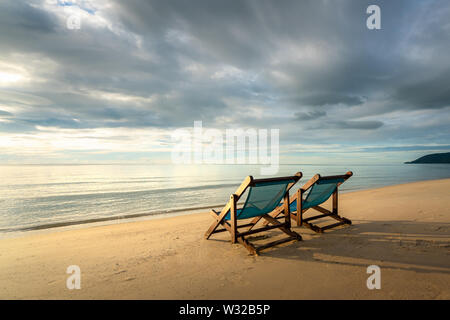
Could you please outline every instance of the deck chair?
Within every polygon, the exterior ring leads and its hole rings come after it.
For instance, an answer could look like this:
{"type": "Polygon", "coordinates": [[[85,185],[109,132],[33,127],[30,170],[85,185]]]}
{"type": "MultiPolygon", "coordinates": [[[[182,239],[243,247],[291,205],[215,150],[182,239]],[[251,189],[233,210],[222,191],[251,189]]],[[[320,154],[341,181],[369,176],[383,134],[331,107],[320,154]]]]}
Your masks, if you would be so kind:
{"type": "MultiPolygon", "coordinates": [[[[338,215],[338,187],[354,174],[350,171],[344,175],[328,176],[323,177],[317,174],[312,178],[289,199],[290,207],[290,215],[292,220],[296,221],[298,226],[305,226],[318,233],[323,233],[324,231],[338,226],[353,223],[348,219],[338,215]],[[322,218],[331,217],[340,222],[321,227],[310,222],[322,218]],[[318,206],[328,200],[332,195],[332,211],[326,209],[320,206],[318,206]],[[321,214],[304,218],[304,214],[308,209],[313,209],[320,212],[321,214]]],[[[273,218],[277,219],[282,209],[279,207],[271,214],[273,218]]]]}
{"type": "Polygon", "coordinates": [[[299,172],[292,176],[275,178],[255,179],[251,176],[247,177],[232,196],[223,209],[219,212],[213,210],[209,213],[213,216],[214,221],[205,234],[205,239],[209,239],[212,234],[225,231],[231,232],[231,243],[240,243],[252,254],[258,255],[261,250],[283,243],[293,240],[301,240],[301,236],[295,232],[291,230],[290,208],[287,204],[289,199],[289,191],[292,187],[301,177],[303,173],[299,172]],[[278,228],[283,232],[288,235],[288,237],[256,247],[245,238],[248,235],[278,228]],[[241,231],[239,229],[250,227],[254,227],[254,223],[242,223],[238,226],[238,221],[247,219],[258,217],[265,219],[268,223],[262,227],[241,231]],[[283,223],[269,216],[271,212],[278,207],[282,200],[286,203],[282,208],[278,214],[284,214],[285,218],[283,223]],[[242,208],[237,209],[237,203],[248,189],[246,200],[242,208]],[[218,229],[219,225],[223,227],[218,229]]]}

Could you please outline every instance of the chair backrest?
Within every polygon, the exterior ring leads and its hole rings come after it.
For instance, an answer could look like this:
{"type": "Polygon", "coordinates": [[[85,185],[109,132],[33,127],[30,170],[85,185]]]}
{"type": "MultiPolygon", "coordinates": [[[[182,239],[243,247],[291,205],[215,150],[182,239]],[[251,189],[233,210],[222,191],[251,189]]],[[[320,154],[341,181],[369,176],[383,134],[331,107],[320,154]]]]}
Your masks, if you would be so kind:
{"type": "Polygon", "coordinates": [[[338,186],[340,184],[344,182],[347,179],[343,177],[342,178],[326,179],[321,179],[317,180],[311,188],[309,192],[303,202],[303,207],[311,207],[316,206],[326,201],[331,196],[338,186]]]}
{"type": "Polygon", "coordinates": [[[297,176],[293,176],[294,177],[277,178],[254,180],[250,186],[249,186],[247,198],[241,210],[238,210],[237,217],[240,219],[244,219],[263,215],[271,212],[277,207],[289,189],[301,178],[297,176]]]}

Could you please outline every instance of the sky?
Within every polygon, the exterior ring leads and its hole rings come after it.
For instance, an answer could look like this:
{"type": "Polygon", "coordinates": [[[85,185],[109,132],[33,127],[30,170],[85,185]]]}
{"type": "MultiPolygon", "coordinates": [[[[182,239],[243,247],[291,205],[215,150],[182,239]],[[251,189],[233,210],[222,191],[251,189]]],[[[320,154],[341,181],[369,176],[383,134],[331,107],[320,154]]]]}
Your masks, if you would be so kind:
{"type": "Polygon", "coordinates": [[[324,0],[294,1],[255,0],[229,1],[198,0],[144,1],[133,0],[63,1],[49,0],[17,1],[1,0],[0,5],[0,163],[169,163],[174,144],[172,135],[176,129],[194,127],[194,121],[202,121],[203,127],[224,130],[232,128],[280,129],[280,163],[402,163],[432,152],[449,152],[450,145],[450,1],[328,1],[324,0]],[[368,30],[366,7],[377,4],[381,11],[381,30],[368,30]],[[81,23],[78,29],[69,24],[74,18],[81,23]]]}

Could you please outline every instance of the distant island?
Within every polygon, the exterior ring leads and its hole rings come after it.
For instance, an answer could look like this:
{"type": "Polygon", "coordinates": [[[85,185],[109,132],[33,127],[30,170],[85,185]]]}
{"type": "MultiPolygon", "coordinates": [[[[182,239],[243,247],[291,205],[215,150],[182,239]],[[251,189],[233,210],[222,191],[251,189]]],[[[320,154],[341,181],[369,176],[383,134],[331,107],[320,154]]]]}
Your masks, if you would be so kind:
{"type": "Polygon", "coordinates": [[[450,152],[446,153],[438,153],[426,155],[417,159],[413,161],[407,162],[404,163],[406,164],[417,164],[426,163],[430,164],[435,163],[435,164],[440,163],[450,163],[450,152]]]}

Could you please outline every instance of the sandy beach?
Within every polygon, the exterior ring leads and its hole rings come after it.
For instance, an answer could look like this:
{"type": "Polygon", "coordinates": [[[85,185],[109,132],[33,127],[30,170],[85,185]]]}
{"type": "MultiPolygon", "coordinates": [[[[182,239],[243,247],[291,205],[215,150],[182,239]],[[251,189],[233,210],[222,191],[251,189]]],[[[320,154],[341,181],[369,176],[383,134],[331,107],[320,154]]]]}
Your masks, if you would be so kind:
{"type": "MultiPolygon", "coordinates": [[[[303,241],[287,243],[262,252],[260,256],[250,256],[245,248],[238,244],[231,245],[228,233],[217,234],[207,241],[202,237],[212,221],[208,212],[161,219],[82,228],[62,231],[53,228],[46,233],[24,235],[19,237],[0,240],[0,299],[450,299],[450,179],[413,183],[342,194],[339,203],[341,214],[353,221],[353,225],[335,229],[319,235],[303,227],[292,227],[303,236],[303,241]],[[81,269],[81,290],[66,289],[66,270],[69,265],[78,265],[81,269]],[[381,290],[369,290],[366,285],[368,265],[378,265],[381,269],[381,290]]],[[[268,232],[271,240],[281,235],[279,231],[268,232]]]]}

